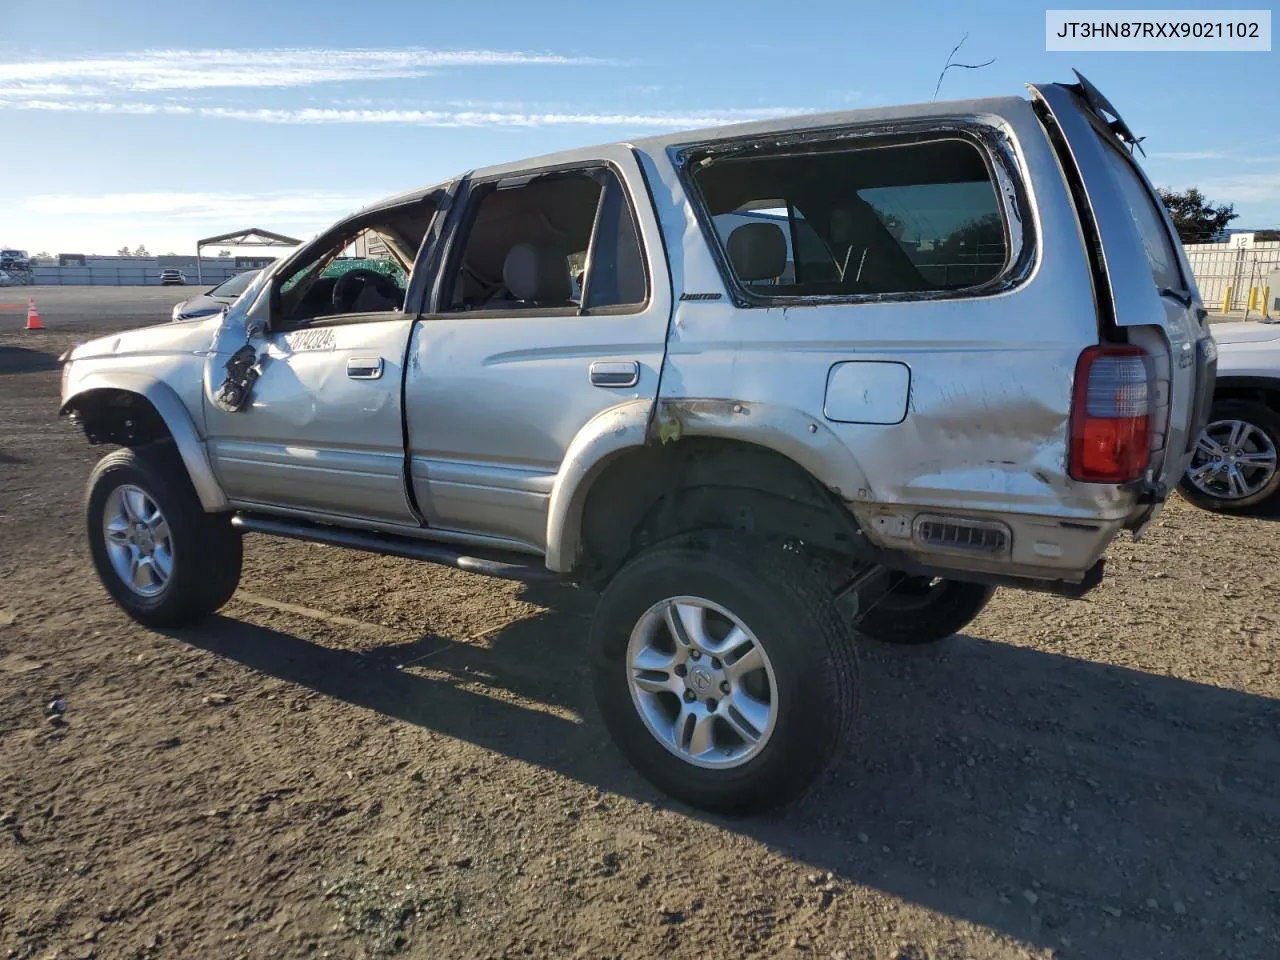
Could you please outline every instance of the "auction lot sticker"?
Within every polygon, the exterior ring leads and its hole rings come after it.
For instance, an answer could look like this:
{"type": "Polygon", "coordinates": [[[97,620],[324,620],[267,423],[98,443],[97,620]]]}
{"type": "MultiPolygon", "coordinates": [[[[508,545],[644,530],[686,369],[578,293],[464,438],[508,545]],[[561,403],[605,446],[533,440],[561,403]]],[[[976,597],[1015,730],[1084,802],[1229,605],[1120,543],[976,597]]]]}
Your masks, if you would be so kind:
{"type": "Polygon", "coordinates": [[[1103,10],[1046,10],[1046,51],[1113,51],[1202,52],[1271,51],[1271,10],[1103,10]]]}

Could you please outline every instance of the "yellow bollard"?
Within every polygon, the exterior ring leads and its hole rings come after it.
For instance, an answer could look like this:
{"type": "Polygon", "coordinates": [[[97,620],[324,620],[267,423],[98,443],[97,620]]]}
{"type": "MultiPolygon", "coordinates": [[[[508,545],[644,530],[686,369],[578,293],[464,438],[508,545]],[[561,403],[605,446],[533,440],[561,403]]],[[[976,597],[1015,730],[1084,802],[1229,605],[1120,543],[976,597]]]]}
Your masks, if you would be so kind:
{"type": "Polygon", "coordinates": [[[1262,294],[1262,306],[1261,306],[1264,317],[1269,317],[1270,301],[1270,294],[1271,288],[1268,286],[1264,286],[1262,294]]]}
{"type": "Polygon", "coordinates": [[[1232,286],[1227,286],[1224,293],[1222,305],[1222,312],[1225,313],[1229,312],[1231,308],[1232,296],[1232,286]]]}
{"type": "Polygon", "coordinates": [[[1259,291],[1257,287],[1251,287],[1250,290],[1248,304],[1248,310],[1253,312],[1257,307],[1257,295],[1259,291]]]}

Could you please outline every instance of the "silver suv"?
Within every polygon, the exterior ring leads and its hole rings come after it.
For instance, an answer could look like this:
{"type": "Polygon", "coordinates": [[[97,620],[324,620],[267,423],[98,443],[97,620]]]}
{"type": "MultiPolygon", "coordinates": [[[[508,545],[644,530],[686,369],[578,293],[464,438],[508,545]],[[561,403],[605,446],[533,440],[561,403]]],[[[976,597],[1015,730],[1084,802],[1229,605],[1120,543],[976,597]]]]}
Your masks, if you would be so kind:
{"type": "Polygon", "coordinates": [[[798,798],[836,754],[854,705],[856,635],[903,643],[937,640],[965,627],[999,585],[1079,596],[1100,581],[1104,548],[1124,529],[1139,534],[1185,471],[1211,397],[1216,353],[1190,272],[1165,210],[1132,155],[1137,140],[1105,99],[1083,79],[1012,98],[806,116],[582,149],[486,169],[383,201],[345,220],[258,278],[224,315],[110,336],[70,353],[62,405],[93,441],[123,445],[93,471],[87,503],[90,550],[107,592],[138,622],[186,624],[219,608],[238,586],[243,532],[270,534],[441,563],[499,577],[563,579],[601,592],[591,638],[598,709],[626,756],[652,782],[697,807],[744,813],[798,798]]]}

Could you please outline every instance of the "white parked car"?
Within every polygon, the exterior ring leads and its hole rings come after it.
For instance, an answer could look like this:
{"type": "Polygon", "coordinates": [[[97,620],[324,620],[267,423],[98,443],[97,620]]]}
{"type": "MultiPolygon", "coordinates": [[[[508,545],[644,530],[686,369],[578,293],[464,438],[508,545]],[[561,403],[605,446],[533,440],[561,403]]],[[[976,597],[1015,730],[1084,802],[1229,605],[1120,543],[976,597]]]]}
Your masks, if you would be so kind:
{"type": "Polygon", "coordinates": [[[1182,495],[1197,505],[1217,511],[1240,511],[1280,503],[1280,320],[1272,319],[1255,322],[1214,324],[1213,334],[1219,348],[1219,365],[1210,420],[1199,439],[1191,463],[1181,484],[1182,495]]]}
{"type": "Polygon", "coordinates": [[[172,318],[174,322],[205,318],[221,312],[241,295],[258,275],[261,270],[250,270],[234,275],[204,292],[173,305],[172,318]]]}
{"type": "Polygon", "coordinates": [[[161,270],[160,277],[160,283],[163,285],[185,285],[186,281],[185,274],[180,269],[172,268],[161,270]]]}

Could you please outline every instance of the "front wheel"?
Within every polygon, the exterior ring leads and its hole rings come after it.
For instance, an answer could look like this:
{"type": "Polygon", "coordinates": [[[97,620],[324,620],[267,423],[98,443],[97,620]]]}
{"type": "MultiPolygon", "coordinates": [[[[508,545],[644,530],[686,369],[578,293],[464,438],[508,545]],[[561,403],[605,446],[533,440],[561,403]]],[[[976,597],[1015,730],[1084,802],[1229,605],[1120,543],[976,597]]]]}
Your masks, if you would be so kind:
{"type": "Polygon", "coordinates": [[[1232,512],[1255,508],[1275,499],[1280,491],[1280,415],[1260,403],[1242,400],[1222,400],[1213,405],[1209,422],[1198,439],[1191,463],[1180,485],[1181,494],[1195,505],[1215,511],[1232,512]]]}
{"type": "Polygon", "coordinates": [[[996,588],[985,585],[946,579],[901,576],[886,595],[879,600],[857,623],[856,630],[862,635],[881,642],[903,645],[916,645],[936,642],[960,632],[985,608],[994,594],[996,588]]]}
{"type": "Polygon", "coordinates": [[[737,534],[710,532],[684,535],[653,546],[624,565],[603,593],[593,622],[594,684],[599,710],[625,757],[650,781],[669,794],[698,808],[742,815],[780,806],[803,797],[834,757],[850,725],[855,704],[856,668],[852,638],[823,583],[796,552],[737,534]]]}
{"type": "Polygon", "coordinates": [[[86,497],[87,531],[92,559],[100,580],[113,600],[137,622],[154,627],[171,627],[191,623],[217,610],[229,599],[239,582],[242,557],[241,537],[230,525],[227,516],[205,514],[178,455],[169,444],[146,448],[117,450],[102,459],[91,474],[86,497]]]}

